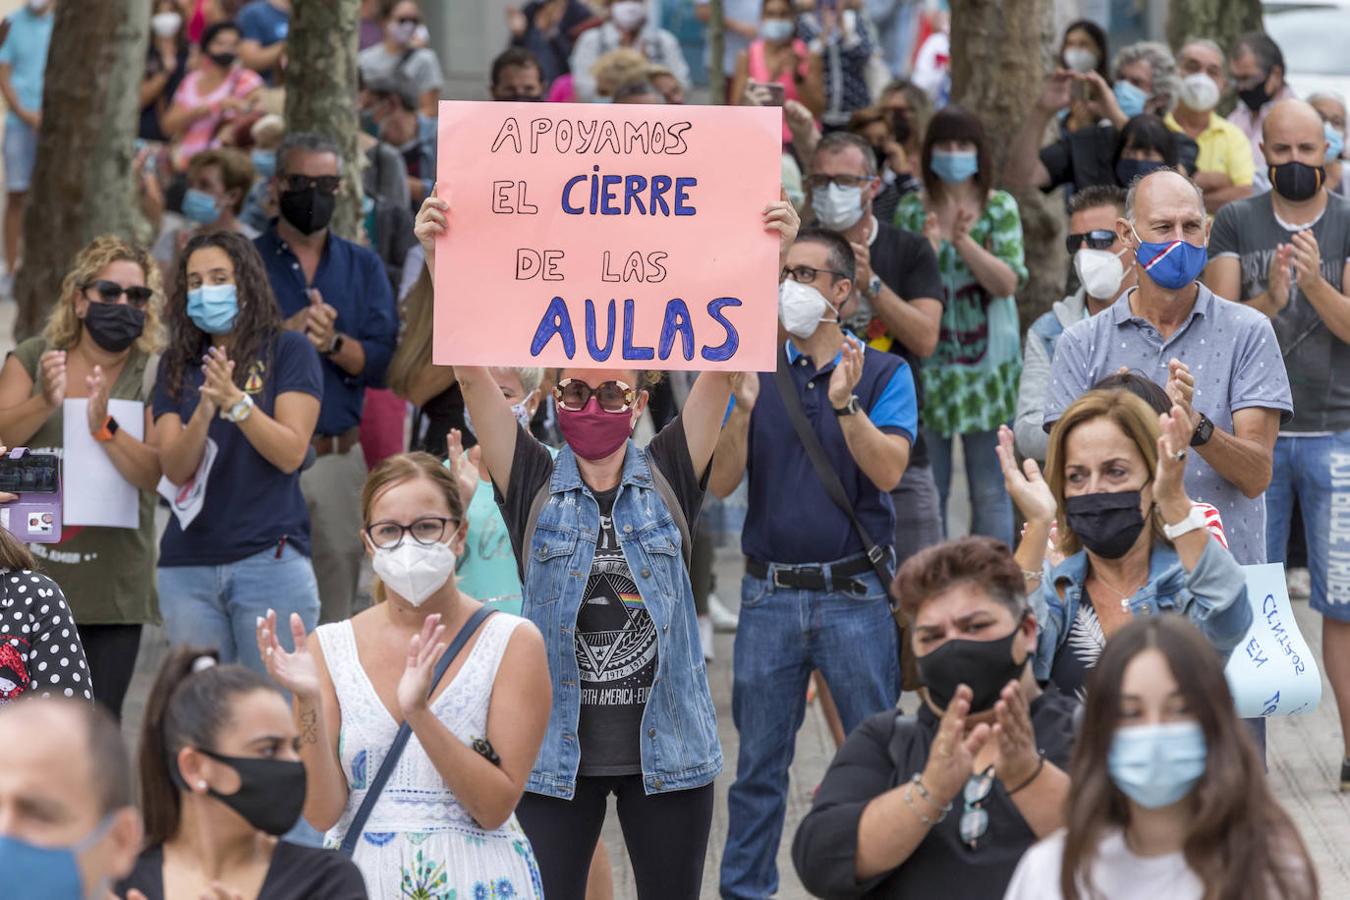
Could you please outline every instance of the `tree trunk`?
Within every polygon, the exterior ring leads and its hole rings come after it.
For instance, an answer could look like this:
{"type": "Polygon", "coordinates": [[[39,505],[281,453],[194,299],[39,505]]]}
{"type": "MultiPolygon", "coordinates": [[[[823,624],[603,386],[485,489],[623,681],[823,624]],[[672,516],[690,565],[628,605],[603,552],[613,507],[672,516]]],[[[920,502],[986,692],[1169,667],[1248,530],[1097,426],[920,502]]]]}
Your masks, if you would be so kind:
{"type": "MultiPolygon", "coordinates": [[[[1051,66],[1055,39],[1051,0],[951,0],[952,100],[978,116],[984,126],[994,168],[994,184],[999,184],[1009,145],[1039,95],[1044,76],[1051,66]]],[[[1025,238],[1026,262],[1031,278],[1018,296],[1023,328],[1062,296],[1067,265],[1060,241],[1064,222],[1063,205],[1058,193],[1047,196],[1033,189],[1012,192],[1018,201],[1025,238]]]]}
{"type": "Polygon", "coordinates": [[[710,18],[707,29],[707,36],[709,51],[709,88],[712,104],[723,104],[727,102],[727,87],[724,63],[725,35],[725,16],[722,0],[709,0],[710,18]]]}
{"type": "Polygon", "coordinates": [[[140,2],[57,3],[46,72],[37,159],[23,221],[25,239],[22,265],[16,274],[15,295],[18,307],[14,337],[20,341],[40,330],[59,295],[61,283],[76,253],[95,237],[110,232],[132,240],[141,221],[132,172],[133,142],[138,121],[138,90],[144,67],[151,4],[140,2]]]}
{"type": "Polygon", "coordinates": [[[1171,0],[1167,28],[1167,38],[1174,52],[1178,52],[1185,41],[1191,38],[1210,38],[1227,52],[1236,37],[1250,31],[1262,30],[1261,0],[1171,0]]]}
{"type": "Polygon", "coordinates": [[[285,117],[288,131],[316,132],[335,140],[341,152],[344,177],[332,226],[337,234],[350,240],[361,239],[361,167],[363,163],[358,147],[359,125],[356,104],[358,84],[357,53],[360,0],[293,0],[287,50],[285,117]]]}

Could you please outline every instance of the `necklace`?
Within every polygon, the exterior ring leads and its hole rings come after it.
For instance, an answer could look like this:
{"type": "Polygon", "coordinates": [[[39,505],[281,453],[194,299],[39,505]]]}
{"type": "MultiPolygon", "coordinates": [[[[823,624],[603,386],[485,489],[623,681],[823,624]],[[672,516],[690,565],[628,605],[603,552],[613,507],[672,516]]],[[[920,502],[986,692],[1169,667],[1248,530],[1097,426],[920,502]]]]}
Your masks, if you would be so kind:
{"type": "Polygon", "coordinates": [[[1142,579],[1134,581],[1133,587],[1126,591],[1122,591],[1119,586],[1108,581],[1099,570],[1093,569],[1092,577],[1111,591],[1113,596],[1117,598],[1122,610],[1128,611],[1129,606],[1128,601],[1131,596],[1147,583],[1148,579],[1147,573],[1142,579]]]}

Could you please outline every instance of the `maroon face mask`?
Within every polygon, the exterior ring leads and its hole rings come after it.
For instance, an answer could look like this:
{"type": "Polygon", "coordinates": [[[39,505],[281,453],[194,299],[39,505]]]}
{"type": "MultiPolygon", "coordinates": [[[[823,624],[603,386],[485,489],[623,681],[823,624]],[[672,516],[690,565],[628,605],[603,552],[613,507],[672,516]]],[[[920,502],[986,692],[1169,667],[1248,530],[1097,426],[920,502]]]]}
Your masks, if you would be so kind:
{"type": "Polygon", "coordinates": [[[596,398],[592,396],[580,411],[569,410],[559,405],[557,409],[560,430],[566,442],[578,457],[591,461],[598,461],[608,457],[624,445],[633,429],[631,408],[618,412],[607,412],[601,409],[596,398]]]}

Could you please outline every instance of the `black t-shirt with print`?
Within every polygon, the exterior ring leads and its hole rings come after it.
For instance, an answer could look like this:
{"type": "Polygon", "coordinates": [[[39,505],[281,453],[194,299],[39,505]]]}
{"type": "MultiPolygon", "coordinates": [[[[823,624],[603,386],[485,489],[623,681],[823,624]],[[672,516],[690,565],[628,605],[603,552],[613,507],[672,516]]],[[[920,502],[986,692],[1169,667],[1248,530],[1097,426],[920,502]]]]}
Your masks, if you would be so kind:
{"type": "MultiPolygon", "coordinates": [[[[580,675],[581,703],[578,736],[581,752],[579,776],[601,776],[641,774],[640,724],[658,665],[656,630],[622,550],[611,517],[618,487],[607,491],[592,491],[600,511],[600,526],[595,554],[576,622],[575,649],[580,675]]],[[[554,459],[544,446],[521,430],[518,434],[508,491],[497,498],[519,562],[532,499],[552,478],[554,459]]],[[[681,418],[677,416],[653,439],[647,449],[649,460],[669,482],[692,529],[701,505],[705,486],[693,469],[681,418]]]]}

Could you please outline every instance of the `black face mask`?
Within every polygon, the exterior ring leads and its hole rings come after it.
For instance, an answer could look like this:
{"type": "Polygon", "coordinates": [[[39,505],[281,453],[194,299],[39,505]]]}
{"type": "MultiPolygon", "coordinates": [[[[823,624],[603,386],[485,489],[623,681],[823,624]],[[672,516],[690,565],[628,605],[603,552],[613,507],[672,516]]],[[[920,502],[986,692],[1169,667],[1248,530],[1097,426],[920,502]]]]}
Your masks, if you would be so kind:
{"type": "Polygon", "coordinates": [[[127,349],[142,335],[145,325],[145,315],[144,311],[128,304],[104,303],[90,301],[83,322],[84,327],[95,344],[109,353],[119,353],[127,349]]]}
{"type": "Polygon", "coordinates": [[[1065,498],[1065,513],[1067,525],[1085,548],[1106,559],[1117,559],[1125,555],[1134,545],[1145,525],[1145,521],[1141,510],[1141,491],[1102,492],[1065,498]]]}
{"type": "Polygon", "coordinates": [[[1268,72],[1260,83],[1250,88],[1237,91],[1238,96],[1242,103],[1248,107],[1252,112],[1256,112],[1270,100],[1271,96],[1266,90],[1265,85],[1269,78],[1268,72]]]}
{"type": "Polygon", "coordinates": [[[926,655],[917,658],[918,670],[932,703],[944,711],[949,705],[959,685],[964,684],[972,690],[970,713],[979,713],[993,708],[1008,683],[1021,677],[1027,663],[1026,656],[1020,663],[1013,660],[1013,645],[1020,634],[1023,617],[1006,637],[990,641],[952,639],[926,655]]]}
{"type": "Polygon", "coordinates": [[[314,184],[304,189],[283,191],[279,197],[279,210],[281,215],[294,227],[303,234],[311,235],[329,226],[336,206],[336,195],[320,191],[314,184]]]}
{"type": "Polygon", "coordinates": [[[237,59],[237,54],[233,52],[222,52],[218,53],[208,54],[209,58],[218,66],[225,69],[231,68],[237,59]]]}
{"type": "MultiPolygon", "coordinates": [[[[234,757],[221,755],[203,748],[196,748],[203,754],[234,769],[240,778],[241,786],[234,794],[226,795],[208,788],[209,794],[235,811],[256,829],[273,836],[281,836],[290,830],[301,817],[306,793],[306,775],[303,763],[275,759],[234,757]]],[[[175,760],[170,770],[181,780],[175,760]]]]}
{"type": "Polygon", "coordinates": [[[1315,196],[1325,182],[1325,168],[1321,166],[1311,166],[1295,160],[1281,164],[1270,166],[1269,175],[1273,188],[1281,197],[1294,202],[1305,201],[1315,196]]]}

